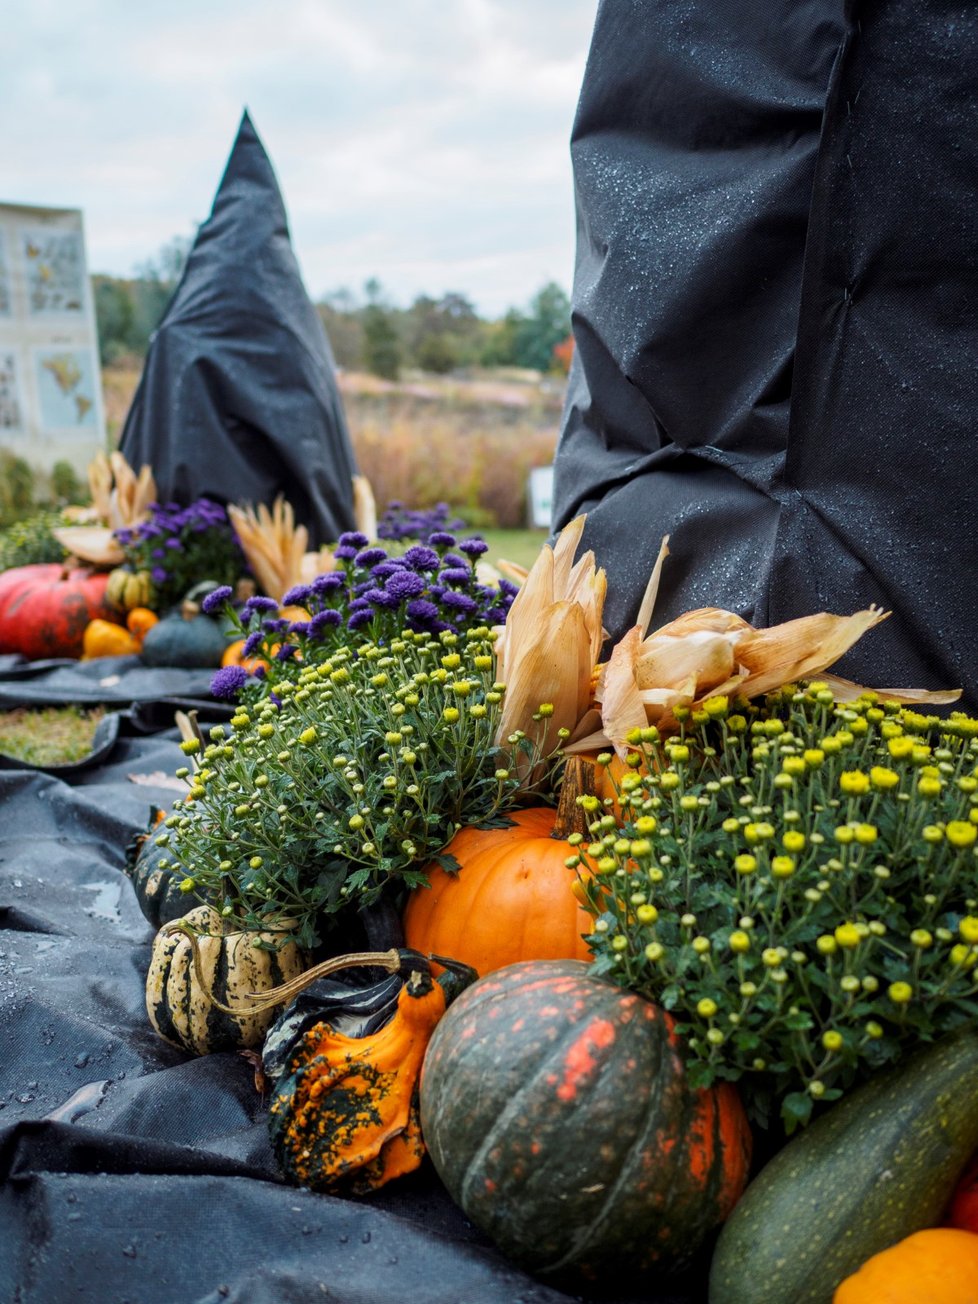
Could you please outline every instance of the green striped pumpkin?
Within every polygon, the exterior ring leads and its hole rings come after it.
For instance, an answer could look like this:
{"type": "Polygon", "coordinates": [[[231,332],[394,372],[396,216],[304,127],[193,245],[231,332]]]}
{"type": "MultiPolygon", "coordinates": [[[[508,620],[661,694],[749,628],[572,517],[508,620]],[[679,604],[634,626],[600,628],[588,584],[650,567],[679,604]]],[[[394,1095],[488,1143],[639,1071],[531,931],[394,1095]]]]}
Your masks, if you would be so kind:
{"type": "Polygon", "coordinates": [[[306,967],[303,954],[295,942],[282,943],[282,934],[245,932],[236,929],[234,918],[226,919],[210,906],[202,905],[162,928],[155,939],[146,984],[146,1005],[152,1027],[168,1042],[197,1054],[259,1047],[277,1011],[273,1008],[260,1011],[247,1009],[249,994],[266,991],[299,976],[306,967]],[[230,1014],[218,1006],[244,1006],[241,1013],[230,1014]],[[200,969],[198,974],[194,956],[195,946],[200,969]]]}
{"type": "Polygon", "coordinates": [[[655,1270],[670,1270],[692,1259],[710,1231],[728,1215],[746,1183],[751,1137],[737,1093],[730,1084],[697,1092],[688,1087],[671,1018],[657,1006],[589,974],[584,962],[539,961],[513,964],[484,977],[460,995],[436,1028],[424,1063],[420,1093],[422,1131],[436,1169],[452,1197],[507,1256],[538,1275],[559,1284],[618,1281],[655,1270]]]}

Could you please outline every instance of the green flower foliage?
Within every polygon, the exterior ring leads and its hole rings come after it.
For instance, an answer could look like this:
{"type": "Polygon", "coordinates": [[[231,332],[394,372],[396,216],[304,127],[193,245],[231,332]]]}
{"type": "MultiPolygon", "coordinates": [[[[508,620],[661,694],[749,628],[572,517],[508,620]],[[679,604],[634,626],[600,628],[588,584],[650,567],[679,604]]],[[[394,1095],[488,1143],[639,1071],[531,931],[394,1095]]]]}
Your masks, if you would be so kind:
{"type": "Polygon", "coordinates": [[[638,733],[619,792],[620,818],[589,798],[591,842],[572,858],[595,921],[596,969],[672,1011],[685,1044],[693,1084],[743,1079],[744,1095],[759,1118],[777,1103],[788,1129],[808,1120],[814,1101],[827,1101],[916,1046],[978,1017],[978,721],[956,713],[945,721],[865,695],[852,704],[837,703],[825,684],[785,690],[758,705],[715,699],[684,720],[679,736],[660,743],[654,729],[638,733]]]}
{"type": "Polygon", "coordinates": [[[60,562],[66,557],[66,549],[53,537],[52,530],[67,523],[61,512],[48,510],[39,512],[11,525],[0,533],[0,571],[26,565],[60,562]]]}
{"type": "Polygon", "coordinates": [[[338,911],[371,903],[393,881],[410,888],[424,882],[423,867],[446,846],[460,825],[488,821],[513,804],[517,785],[493,744],[504,688],[493,681],[492,635],[485,625],[462,635],[448,630],[437,636],[408,631],[385,647],[370,643],[339,649],[320,664],[294,668],[294,678],[276,683],[276,698],[238,708],[227,729],[216,726],[206,747],[194,740],[183,745],[196,767],[179,772],[189,785],[187,797],[176,802],[160,840],[170,848],[186,889],[208,897],[249,930],[290,919],[296,941],[308,948],[316,945],[338,911]]]}

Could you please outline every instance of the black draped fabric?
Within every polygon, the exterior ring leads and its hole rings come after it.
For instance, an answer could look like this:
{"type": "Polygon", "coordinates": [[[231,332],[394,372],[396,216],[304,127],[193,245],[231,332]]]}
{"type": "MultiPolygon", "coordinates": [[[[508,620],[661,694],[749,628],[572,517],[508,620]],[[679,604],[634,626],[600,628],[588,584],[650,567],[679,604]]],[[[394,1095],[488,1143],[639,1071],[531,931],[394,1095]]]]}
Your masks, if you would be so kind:
{"type": "MultiPolygon", "coordinates": [[[[229,1051],[195,1059],[160,1040],[148,1022],[143,988],[153,933],[122,870],[127,842],[146,825],[152,803],[167,808],[177,794],[167,785],[183,758],[172,723],[174,704],[197,707],[204,727],[224,714],[225,704],[206,700],[199,672],[140,668],[135,658],[105,659],[73,674],[65,664],[27,667],[9,658],[0,663],[0,687],[7,705],[61,704],[66,694],[129,706],[106,717],[92,753],[79,764],[43,770],[0,756],[0,1296],[4,1304],[384,1304],[574,1304],[573,1296],[532,1279],[505,1260],[461,1215],[429,1166],[360,1201],[311,1193],[284,1184],[270,1148],[266,1098],[257,1092],[251,1062],[229,1051]]],[[[610,1279],[603,1304],[704,1304],[707,1252],[682,1282],[650,1281],[637,1295],[610,1279]]]]}
{"type": "Polygon", "coordinates": [[[309,527],[312,545],[332,540],[354,525],[352,483],[355,466],[329,343],[320,319],[305,290],[290,241],[285,208],[272,167],[250,119],[245,112],[210,215],[198,232],[180,283],[151,342],[142,378],[123,430],[119,447],[131,465],[151,464],[162,500],[186,503],[203,494],[216,500],[271,504],[280,491],[293,504],[297,520],[309,527]]]}
{"type": "Polygon", "coordinates": [[[965,687],[964,706],[978,709],[978,542],[973,476],[978,429],[978,9],[956,0],[601,0],[573,136],[579,243],[573,300],[576,352],[556,461],[554,527],[587,510],[586,543],[613,575],[605,623],[617,638],[632,622],[663,534],[671,536],[654,625],[702,604],[726,607],[763,626],[825,609],[845,614],[875,602],[893,614],[839,663],[839,672],[878,686],[965,687]]]}

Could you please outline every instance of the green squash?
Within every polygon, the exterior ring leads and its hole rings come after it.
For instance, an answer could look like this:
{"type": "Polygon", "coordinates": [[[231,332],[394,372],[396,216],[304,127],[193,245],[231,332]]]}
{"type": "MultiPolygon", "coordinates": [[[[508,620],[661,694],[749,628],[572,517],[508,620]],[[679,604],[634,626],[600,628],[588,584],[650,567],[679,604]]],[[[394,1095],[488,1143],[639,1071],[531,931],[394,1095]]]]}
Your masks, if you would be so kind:
{"type": "Polygon", "coordinates": [[[228,644],[219,623],[200,613],[198,605],[190,599],[186,600],[150,629],[145,636],[141,653],[143,661],[152,666],[170,666],[182,668],[217,668],[228,644]]]}
{"type": "Polygon", "coordinates": [[[906,1062],[857,1088],[783,1148],[750,1185],[721,1232],[712,1261],[709,1297],[711,1304],[830,1304],[836,1287],[870,1257],[916,1231],[939,1222],[959,1174],[978,1144],[978,1032],[966,1031],[927,1047],[906,1062]]]}

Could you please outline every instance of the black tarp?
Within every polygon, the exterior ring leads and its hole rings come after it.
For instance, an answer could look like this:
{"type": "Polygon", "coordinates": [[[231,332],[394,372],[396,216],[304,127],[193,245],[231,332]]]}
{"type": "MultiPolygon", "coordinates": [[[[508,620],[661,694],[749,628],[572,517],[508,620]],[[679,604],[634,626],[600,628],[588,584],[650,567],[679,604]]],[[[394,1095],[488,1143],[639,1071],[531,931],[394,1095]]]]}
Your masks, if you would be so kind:
{"type": "Polygon", "coordinates": [[[285,208],[271,164],[246,111],[243,118],[208,220],[200,227],[178,287],[151,341],[141,380],[121,435],[120,448],[131,465],[151,464],[161,500],[187,504],[202,494],[219,502],[271,503],[280,491],[294,507],[297,521],[309,527],[312,546],[335,540],[342,531],[354,527],[352,479],[355,465],[328,340],[320,319],[305,290],[290,241],[285,208]]]}
{"type": "MultiPolygon", "coordinates": [[[[428,1167],[366,1199],[350,1200],[309,1193],[282,1183],[269,1146],[266,1103],[255,1090],[252,1064],[232,1052],[193,1058],[161,1041],[149,1026],[142,995],[152,936],[123,870],[125,846],[147,823],[151,803],[167,807],[176,795],[164,782],[183,761],[175,730],[141,735],[139,723],[196,698],[197,672],[140,670],[131,657],[103,665],[118,702],[130,686],[135,700],[92,763],[57,772],[0,767],[0,1300],[5,1304],[222,1304],[570,1304],[572,1296],[537,1282],[509,1265],[461,1215],[428,1167]],[[159,676],[154,700],[150,675],[159,676]]],[[[9,706],[29,687],[29,705],[63,701],[66,667],[37,668],[31,675],[0,664],[0,685],[9,706]]],[[[637,1296],[606,1282],[612,1304],[703,1304],[701,1273],[677,1286],[654,1282],[637,1296]]],[[[207,702],[195,699],[206,722],[207,702]]]]}
{"type": "Polygon", "coordinates": [[[587,510],[585,540],[612,576],[605,622],[616,637],[632,622],[663,533],[672,535],[654,625],[703,604],[730,608],[761,626],[824,610],[845,613],[876,603],[894,613],[839,663],[840,672],[877,686],[964,686],[966,708],[978,709],[978,548],[973,480],[978,413],[978,8],[956,0],[602,0],[572,138],[579,234],[573,305],[576,352],[556,461],[554,527],[587,510]]]}

